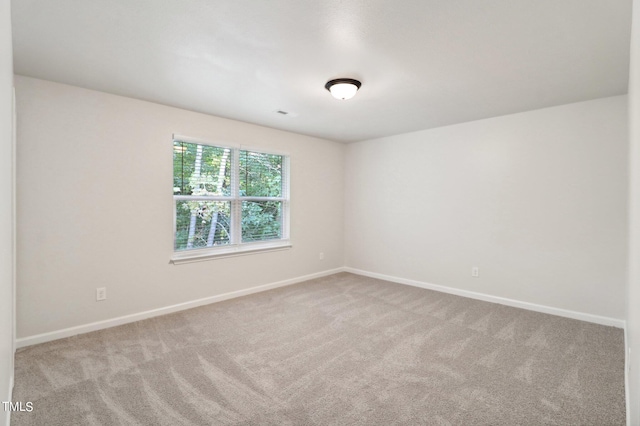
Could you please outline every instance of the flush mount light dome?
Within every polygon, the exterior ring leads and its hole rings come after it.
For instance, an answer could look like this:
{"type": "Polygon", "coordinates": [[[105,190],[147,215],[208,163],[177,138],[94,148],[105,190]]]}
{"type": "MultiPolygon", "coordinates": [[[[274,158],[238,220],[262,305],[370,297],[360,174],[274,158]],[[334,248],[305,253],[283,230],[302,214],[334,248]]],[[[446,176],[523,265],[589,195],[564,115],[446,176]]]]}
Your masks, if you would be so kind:
{"type": "Polygon", "coordinates": [[[331,93],[334,98],[342,100],[346,100],[352,98],[356,93],[361,86],[361,82],[357,80],[353,79],[343,78],[336,79],[326,82],[325,88],[331,93]]]}

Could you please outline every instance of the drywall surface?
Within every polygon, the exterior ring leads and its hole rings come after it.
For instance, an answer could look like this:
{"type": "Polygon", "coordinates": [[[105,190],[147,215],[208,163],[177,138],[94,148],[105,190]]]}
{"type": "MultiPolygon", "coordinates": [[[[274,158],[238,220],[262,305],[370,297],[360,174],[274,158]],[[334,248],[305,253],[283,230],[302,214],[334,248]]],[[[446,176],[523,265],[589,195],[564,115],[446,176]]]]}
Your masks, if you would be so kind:
{"type": "MultiPolygon", "coordinates": [[[[14,325],[13,298],[14,265],[13,220],[14,215],[13,194],[13,77],[10,0],[0,0],[0,155],[0,401],[10,401],[13,372],[14,339],[13,335],[14,325]]],[[[0,407],[0,426],[8,423],[9,413],[0,407]]]]}
{"type": "Polygon", "coordinates": [[[345,200],[345,250],[347,267],[568,310],[619,319],[625,319],[627,204],[627,97],[618,96],[351,144],[347,146],[345,200]],[[472,277],[472,267],[479,267],[479,277],[472,277]]]}
{"type": "Polygon", "coordinates": [[[633,4],[630,69],[629,84],[629,134],[630,138],[629,167],[630,171],[629,200],[629,272],[627,306],[627,346],[631,351],[627,356],[628,378],[628,409],[630,416],[630,425],[640,425],[640,419],[640,116],[640,1],[634,0],[633,4]]]}
{"type": "Polygon", "coordinates": [[[344,145],[338,143],[46,81],[16,76],[18,123],[18,256],[17,333],[20,338],[109,319],[289,279],[343,266],[343,217],[344,145]],[[289,153],[291,158],[291,249],[178,265],[168,264],[173,250],[172,133],[218,142],[228,142],[289,153]],[[107,301],[96,302],[96,287],[107,287],[107,301]]]}
{"type": "MultiPolygon", "coordinates": [[[[13,233],[13,126],[13,77],[10,0],[0,0],[0,402],[9,401],[11,393],[11,386],[13,374],[13,333],[14,327],[13,304],[14,252],[13,233]]],[[[8,414],[2,405],[0,409],[0,426],[8,424],[8,414]]]]}

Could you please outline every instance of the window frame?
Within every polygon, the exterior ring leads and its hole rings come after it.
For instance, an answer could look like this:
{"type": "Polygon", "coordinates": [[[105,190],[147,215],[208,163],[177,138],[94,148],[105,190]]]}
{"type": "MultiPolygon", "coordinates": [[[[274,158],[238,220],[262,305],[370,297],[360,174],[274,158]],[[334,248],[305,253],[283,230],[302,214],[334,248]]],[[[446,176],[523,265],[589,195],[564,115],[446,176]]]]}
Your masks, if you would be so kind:
{"type": "Polygon", "coordinates": [[[175,134],[172,138],[172,153],[174,142],[181,142],[209,146],[231,150],[231,196],[212,196],[172,195],[173,217],[172,241],[173,247],[170,262],[176,264],[195,262],[218,258],[238,256],[264,252],[290,249],[292,246],[290,238],[290,154],[278,151],[225,142],[218,143],[196,138],[175,134]],[[229,244],[212,247],[195,248],[187,250],[176,251],[177,202],[185,200],[201,200],[230,202],[231,219],[229,244]],[[280,197],[266,197],[240,196],[240,151],[245,151],[282,156],[282,193],[280,197]],[[282,203],[281,220],[281,238],[269,240],[242,242],[242,205],[243,201],[277,201],[282,203]]]}

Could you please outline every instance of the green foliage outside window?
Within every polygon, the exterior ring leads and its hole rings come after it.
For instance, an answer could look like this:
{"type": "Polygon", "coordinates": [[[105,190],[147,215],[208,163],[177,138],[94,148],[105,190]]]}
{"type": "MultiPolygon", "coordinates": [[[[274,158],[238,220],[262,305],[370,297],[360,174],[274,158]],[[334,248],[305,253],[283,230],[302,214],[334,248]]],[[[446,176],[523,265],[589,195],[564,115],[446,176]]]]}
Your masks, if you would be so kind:
{"type": "Polygon", "coordinates": [[[190,143],[175,141],[173,157],[173,196],[212,197],[232,197],[232,200],[189,199],[192,197],[183,197],[175,201],[176,214],[175,251],[224,245],[232,242],[232,216],[234,208],[241,209],[241,234],[238,239],[242,242],[261,241],[282,238],[282,214],[283,202],[279,200],[243,200],[242,197],[274,197],[278,198],[283,196],[283,156],[190,143]],[[238,194],[233,194],[232,180],[234,163],[233,155],[238,155],[237,168],[238,194]]]}

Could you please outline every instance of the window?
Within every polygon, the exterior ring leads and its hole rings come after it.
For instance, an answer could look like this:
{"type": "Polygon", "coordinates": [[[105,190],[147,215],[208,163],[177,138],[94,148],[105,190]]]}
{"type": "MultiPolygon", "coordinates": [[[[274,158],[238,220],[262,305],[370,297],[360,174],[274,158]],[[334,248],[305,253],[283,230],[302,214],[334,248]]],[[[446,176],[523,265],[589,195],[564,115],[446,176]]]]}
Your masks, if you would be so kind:
{"type": "Polygon", "coordinates": [[[173,145],[174,250],[173,263],[222,255],[231,255],[251,251],[289,247],[288,222],[289,205],[288,176],[289,156],[226,146],[217,146],[175,137],[173,145]]]}

